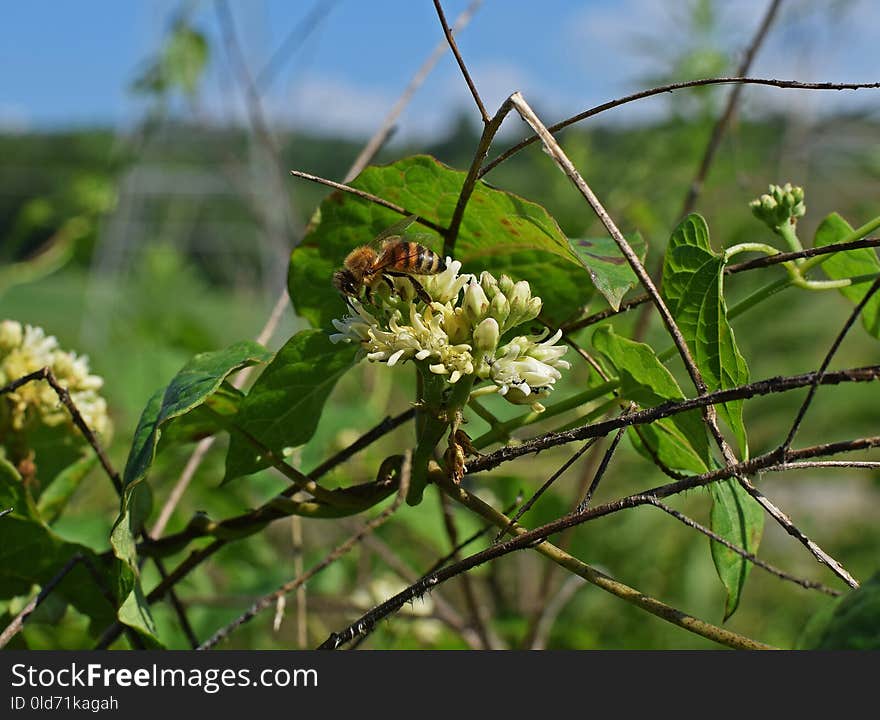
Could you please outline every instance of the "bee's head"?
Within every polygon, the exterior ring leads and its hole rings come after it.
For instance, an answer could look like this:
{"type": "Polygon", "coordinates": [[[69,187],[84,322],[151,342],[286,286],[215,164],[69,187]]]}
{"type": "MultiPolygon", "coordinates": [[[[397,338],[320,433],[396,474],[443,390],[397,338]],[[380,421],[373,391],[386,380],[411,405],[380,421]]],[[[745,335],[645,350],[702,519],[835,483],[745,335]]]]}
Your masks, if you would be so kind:
{"type": "Polygon", "coordinates": [[[335,272],[332,279],[333,285],[341,294],[348,296],[356,296],[358,285],[354,276],[349,270],[345,269],[335,272]]]}

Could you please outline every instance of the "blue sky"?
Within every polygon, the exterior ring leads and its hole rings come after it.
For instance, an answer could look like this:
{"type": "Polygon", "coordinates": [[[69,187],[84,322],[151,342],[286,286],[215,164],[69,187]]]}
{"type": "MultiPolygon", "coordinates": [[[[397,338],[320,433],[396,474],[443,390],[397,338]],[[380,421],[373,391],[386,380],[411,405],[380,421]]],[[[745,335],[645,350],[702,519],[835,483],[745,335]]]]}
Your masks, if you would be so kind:
{"type": "MultiPolygon", "coordinates": [[[[491,113],[512,90],[519,89],[550,121],[646,85],[646,77],[664,70],[662,55],[689,42],[683,26],[688,0],[486,0],[469,27],[459,36],[459,44],[491,113]]],[[[25,2],[5,1],[0,39],[0,128],[19,129],[73,125],[125,125],[137,119],[145,106],[127,90],[142,63],[160,46],[178,2],[170,0],[29,0],[25,2]]],[[[313,33],[291,56],[264,97],[272,121],[355,135],[371,132],[442,35],[430,0],[327,0],[329,11],[313,33]]],[[[756,62],[753,75],[804,80],[873,81],[880,79],[880,4],[875,0],[785,0],[783,13],[756,62]]],[[[315,6],[317,0],[229,0],[251,71],[259,71],[295,25],[315,6]]],[[[443,128],[457,109],[473,112],[468,92],[450,55],[445,56],[400,122],[401,135],[433,133],[443,128]]],[[[194,2],[193,23],[207,34],[212,44],[211,64],[203,88],[203,104],[210,117],[228,121],[245,117],[240,93],[231,78],[211,1],[194,2]]],[[[880,107],[880,91],[812,94],[788,91],[749,90],[749,103],[813,114],[842,107],[880,107]]],[[[767,0],[720,0],[717,40],[733,51],[743,48],[763,12],[767,0]]],[[[635,120],[663,110],[668,97],[615,111],[614,120],[635,120]]],[[[450,23],[467,4],[467,0],[444,0],[450,23]]]]}

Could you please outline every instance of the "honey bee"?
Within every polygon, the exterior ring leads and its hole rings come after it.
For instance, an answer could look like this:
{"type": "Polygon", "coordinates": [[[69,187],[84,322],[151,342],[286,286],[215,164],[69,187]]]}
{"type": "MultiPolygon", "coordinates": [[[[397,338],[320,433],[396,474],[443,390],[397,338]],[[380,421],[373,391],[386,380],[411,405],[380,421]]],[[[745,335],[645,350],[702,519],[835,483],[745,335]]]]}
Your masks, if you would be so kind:
{"type": "Polygon", "coordinates": [[[376,285],[383,281],[393,288],[391,277],[404,277],[408,279],[418,297],[426,303],[430,303],[431,299],[427,292],[413,275],[434,275],[447,269],[444,260],[429,248],[415,241],[418,235],[401,235],[414,221],[416,216],[412,215],[381,233],[368,244],[354,249],[345,258],[342,269],[333,274],[333,286],[345,297],[359,297],[362,288],[368,302],[376,285]]]}

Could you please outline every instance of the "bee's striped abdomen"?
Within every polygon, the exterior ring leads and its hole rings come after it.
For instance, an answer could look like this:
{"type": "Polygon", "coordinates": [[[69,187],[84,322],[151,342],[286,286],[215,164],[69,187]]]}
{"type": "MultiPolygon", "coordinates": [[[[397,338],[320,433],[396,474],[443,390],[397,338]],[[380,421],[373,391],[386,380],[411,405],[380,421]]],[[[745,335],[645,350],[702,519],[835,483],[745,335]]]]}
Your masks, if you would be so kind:
{"type": "Polygon", "coordinates": [[[428,248],[418,243],[410,241],[401,241],[396,243],[388,245],[382,254],[386,256],[382,262],[390,271],[416,275],[432,275],[446,270],[445,263],[441,257],[428,248]]]}

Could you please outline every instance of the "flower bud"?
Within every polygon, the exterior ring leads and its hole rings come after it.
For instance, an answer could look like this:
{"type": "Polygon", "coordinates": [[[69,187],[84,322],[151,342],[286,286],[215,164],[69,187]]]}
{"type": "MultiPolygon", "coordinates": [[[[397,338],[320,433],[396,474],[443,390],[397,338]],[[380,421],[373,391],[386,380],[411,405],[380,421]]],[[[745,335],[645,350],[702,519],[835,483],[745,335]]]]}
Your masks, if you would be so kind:
{"type": "Polygon", "coordinates": [[[774,232],[778,234],[782,226],[795,223],[797,219],[805,214],[804,193],[803,188],[787,183],[783,186],[769,185],[769,191],[749,203],[749,206],[756,217],[763,222],[774,232]]]}
{"type": "Polygon", "coordinates": [[[492,299],[490,304],[489,315],[497,320],[501,326],[507,329],[506,322],[510,313],[510,305],[506,296],[502,293],[498,292],[492,299]]]}
{"type": "Polygon", "coordinates": [[[501,291],[498,285],[498,281],[488,271],[483,271],[480,276],[480,284],[483,290],[491,302],[501,291]]]}
{"type": "Polygon", "coordinates": [[[7,352],[12,349],[21,345],[23,338],[23,329],[20,323],[12,320],[5,320],[0,323],[0,351],[7,352]]]}
{"type": "Polygon", "coordinates": [[[509,276],[502,274],[499,279],[498,283],[499,288],[509,299],[513,291],[514,285],[513,280],[509,276]]]}
{"type": "Polygon", "coordinates": [[[493,317],[486,317],[475,329],[473,335],[475,349],[483,353],[492,353],[497,346],[500,336],[500,328],[498,323],[493,317]]]}
{"type": "Polygon", "coordinates": [[[476,282],[471,282],[466,286],[463,304],[464,311],[466,315],[471,321],[475,323],[481,320],[485,316],[489,309],[489,301],[480,284],[476,282]]]}

